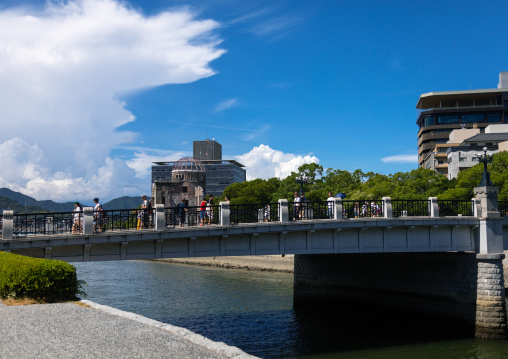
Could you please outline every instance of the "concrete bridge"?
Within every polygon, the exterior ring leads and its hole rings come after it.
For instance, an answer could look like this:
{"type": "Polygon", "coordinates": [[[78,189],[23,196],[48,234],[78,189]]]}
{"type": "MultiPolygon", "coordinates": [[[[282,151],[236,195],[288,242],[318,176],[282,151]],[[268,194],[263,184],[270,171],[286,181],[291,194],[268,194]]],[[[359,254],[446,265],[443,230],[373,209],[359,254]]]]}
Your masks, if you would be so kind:
{"type": "Polygon", "coordinates": [[[29,235],[24,238],[12,238],[12,216],[4,215],[3,239],[0,243],[0,250],[35,257],[61,260],[71,262],[125,260],[140,260],[164,258],[257,255],[373,253],[450,252],[500,253],[508,249],[508,221],[499,217],[489,221],[489,230],[497,232],[496,241],[482,241],[482,234],[488,230],[480,228],[486,220],[481,218],[480,201],[475,204],[475,216],[440,217],[436,198],[430,198],[430,217],[393,217],[391,198],[384,198],[383,217],[371,217],[355,219],[344,219],[342,201],[337,198],[333,206],[333,219],[322,219],[290,221],[287,201],[280,199],[278,221],[239,224],[231,225],[228,203],[221,203],[220,220],[219,225],[214,225],[167,228],[165,212],[162,206],[156,206],[154,229],[108,231],[93,235],[92,220],[93,211],[85,208],[82,234],[29,235]]]}
{"type": "Polygon", "coordinates": [[[295,254],[295,307],[315,307],[327,302],[357,304],[365,301],[367,291],[370,299],[389,307],[411,310],[420,310],[442,317],[451,318],[478,337],[499,339],[507,337],[507,327],[503,267],[504,250],[508,250],[508,221],[500,217],[497,206],[497,189],[492,186],[478,187],[472,216],[440,217],[437,199],[431,197],[428,217],[394,217],[391,198],[383,198],[383,217],[344,219],[342,200],[335,200],[332,219],[289,221],[290,213],[286,199],[279,201],[278,222],[272,222],[231,225],[229,205],[221,202],[219,225],[167,229],[164,208],[156,205],[154,229],[118,231],[93,234],[91,209],[85,209],[82,234],[63,234],[12,239],[12,215],[4,213],[3,239],[0,243],[0,250],[35,257],[57,259],[71,262],[88,261],[155,259],[159,258],[295,254]]]}

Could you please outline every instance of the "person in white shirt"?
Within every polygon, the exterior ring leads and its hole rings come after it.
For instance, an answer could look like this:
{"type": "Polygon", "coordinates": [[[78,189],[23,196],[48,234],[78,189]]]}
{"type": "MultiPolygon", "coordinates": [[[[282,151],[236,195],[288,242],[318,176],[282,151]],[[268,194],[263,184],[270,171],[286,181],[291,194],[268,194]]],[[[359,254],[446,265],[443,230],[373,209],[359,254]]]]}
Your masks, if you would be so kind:
{"type": "Polygon", "coordinates": [[[332,192],[328,192],[328,196],[327,200],[328,204],[328,216],[330,219],[334,219],[333,209],[334,207],[334,198],[332,194],[332,192]]]}
{"type": "Polygon", "coordinates": [[[294,196],[293,215],[293,220],[295,220],[299,219],[300,209],[300,203],[301,199],[297,192],[294,192],[294,196]]]}
{"type": "Polygon", "coordinates": [[[94,198],[93,201],[95,204],[93,211],[93,223],[94,233],[98,233],[102,232],[103,228],[103,210],[102,206],[99,202],[99,198],[94,198]]]}
{"type": "Polygon", "coordinates": [[[82,225],[82,213],[83,213],[81,204],[79,202],[75,202],[74,204],[75,208],[73,212],[73,217],[72,232],[73,234],[78,233],[81,231],[82,225]]]}

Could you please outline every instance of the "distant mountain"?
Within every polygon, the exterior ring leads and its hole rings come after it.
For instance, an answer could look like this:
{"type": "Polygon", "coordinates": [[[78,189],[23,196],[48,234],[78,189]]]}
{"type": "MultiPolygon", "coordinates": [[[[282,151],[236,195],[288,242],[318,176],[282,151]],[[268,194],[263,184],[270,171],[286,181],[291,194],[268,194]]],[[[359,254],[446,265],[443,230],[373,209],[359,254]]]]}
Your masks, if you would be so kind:
{"type": "MultiPolygon", "coordinates": [[[[13,191],[7,188],[0,188],[0,209],[10,209],[20,213],[25,213],[25,203],[27,207],[27,211],[30,206],[35,208],[29,213],[33,213],[38,211],[65,212],[69,212],[74,210],[74,202],[58,203],[51,200],[42,200],[40,201],[19,192],[13,191]],[[5,202],[5,206],[1,204],[5,202]],[[20,207],[16,206],[17,203],[20,207]]],[[[130,209],[137,208],[141,203],[141,198],[137,197],[123,196],[102,204],[105,210],[130,209]]],[[[91,203],[92,204],[82,204],[85,206],[92,206],[95,204],[91,203]]]]}
{"type": "Polygon", "coordinates": [[[124,196],[112,200],[103,204],[102,205],[104,210],[111,210],[128,209],[132,209],[136,208],[141,205],[142,199],[138,196],[134,197],[128,196],[124,196]]]}
{"type": "Polygon", "coordinates": [[[23,204],[21,204],[14,200],[3,196],[0,196],[0,213],[4,210],[11,210],[15,212],[16,213],[42,213],[47,212],[47,210],[43,208],[35,206],[26,206],[23,204]]]}
{"type": "Polygon", "coordinates": [[[0,196],[6,197],[15,201],[24,206],[25,204],[28,206],[37,206],[42,208],[48,211],[59,212],[68,212],[73,211],[74,207],[73,202],[59,203],[55,202],[51,200],[47,200],[39,201],[31,197],[18,192],[13,191],[7,188],[0,188],[0,196]]]}

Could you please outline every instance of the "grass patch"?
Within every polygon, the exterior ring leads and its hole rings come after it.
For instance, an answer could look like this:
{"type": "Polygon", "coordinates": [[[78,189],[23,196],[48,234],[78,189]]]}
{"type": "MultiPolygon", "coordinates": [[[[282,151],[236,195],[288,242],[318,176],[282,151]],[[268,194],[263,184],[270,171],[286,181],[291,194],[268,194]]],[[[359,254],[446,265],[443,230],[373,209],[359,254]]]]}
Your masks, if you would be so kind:
{"type": "Polygon", "coordinates": [[[29,298],[8,298],[1,301],[7,306],[19,306],[23,305],[42,304],[46,304],[46,302],[29,298]]]}
{"type": "MultiPolygon", "coordinates": [[[[42,300],[38,300],[30,298],[9,298],[7,299],[0,299],[4,305],[9,306],[21,306],[25,305],[44,304],[54,304],[55,302],[50,303],[42,300]]],[[[88,308],[92,308],[91,306],[80,301],[69,301],[67,302],[60,302],[63,303],[73,303],[81,307],[88,308]]]]}
{"type": "Polygon", "coordinates": [[[89,308],[93,308],[91,306],[80,301],[77,301],[73,302],[73,303],[81,307],[89,308]]]}

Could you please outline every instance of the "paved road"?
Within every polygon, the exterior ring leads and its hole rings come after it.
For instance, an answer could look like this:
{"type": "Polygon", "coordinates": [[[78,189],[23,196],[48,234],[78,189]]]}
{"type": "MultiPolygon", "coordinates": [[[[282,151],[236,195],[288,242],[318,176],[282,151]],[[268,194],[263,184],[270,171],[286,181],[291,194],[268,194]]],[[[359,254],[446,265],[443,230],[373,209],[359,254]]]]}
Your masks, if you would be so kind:
{"type": "Polygon", "coordinates": [[[184,329],[159,322],[131,313],[87,301],[82,301],[94,307],[88,308],[72,303],[17,306],[5,306],[0,301],[0,358],[50,358],[55,359],[84,358],[148,358],[152,359],[165,358],[221,358],[250,359],[255,358],[234,347],[215,342],[184,329]]]}

